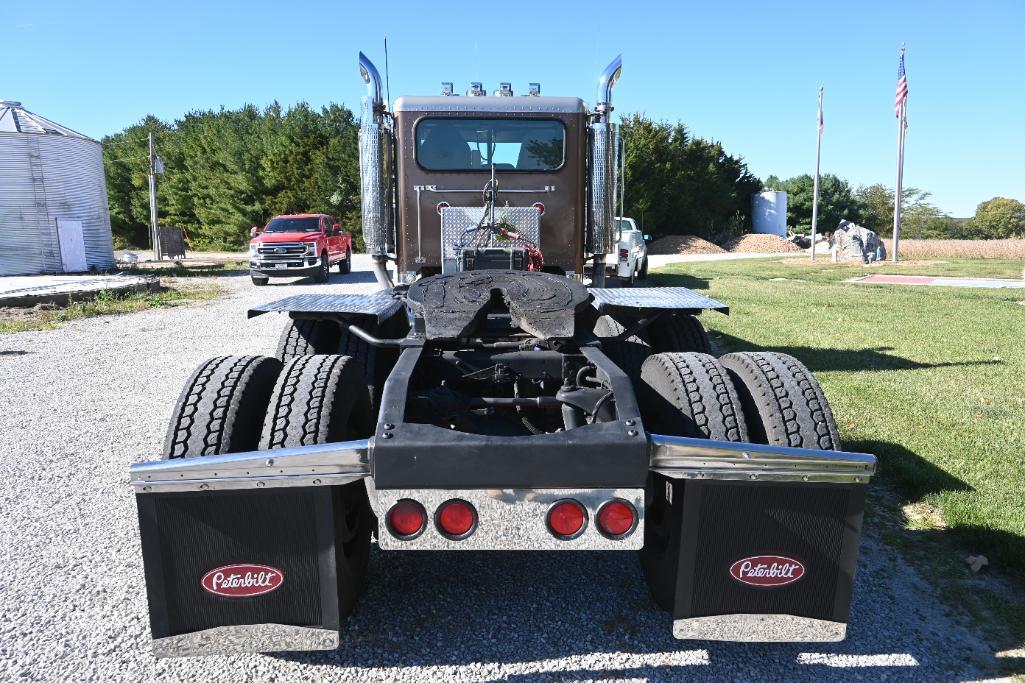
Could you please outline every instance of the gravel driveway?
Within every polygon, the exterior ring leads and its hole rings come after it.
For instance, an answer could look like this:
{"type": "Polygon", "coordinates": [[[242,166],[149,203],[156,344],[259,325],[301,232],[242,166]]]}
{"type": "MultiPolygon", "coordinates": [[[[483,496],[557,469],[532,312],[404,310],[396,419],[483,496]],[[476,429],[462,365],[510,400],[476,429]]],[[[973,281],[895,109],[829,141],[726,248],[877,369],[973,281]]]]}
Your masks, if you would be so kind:
{"type": "Polygon", "coordinates": [[[215,354],[270,353],[285,319],[274,314],[246,321],[247,307],[299,292],[354,292],[374,289],[369,272],[336,275],[327,286],[275,284],[257,290],[246,277],[221,277],[228,295],[198,306],[88,319],[55,330],[0,336],[0,680],[489,680],[743,678],[897,678],[921,680],[986,677],[996,671],[991,651],[938,602],[933,590],[868,530],[860,561],[848,640],[840,644],[763,646],[674,641],[669,618],[650,602],[634,553],[384,553],[372,550],[369,588],[342,633],[342,649],[329,653],[157,660],[148,653],[148,625],[134,498],[126,482],[129,463],[159,454],[167,419],[180,388],[196,364],[215,354]]]}

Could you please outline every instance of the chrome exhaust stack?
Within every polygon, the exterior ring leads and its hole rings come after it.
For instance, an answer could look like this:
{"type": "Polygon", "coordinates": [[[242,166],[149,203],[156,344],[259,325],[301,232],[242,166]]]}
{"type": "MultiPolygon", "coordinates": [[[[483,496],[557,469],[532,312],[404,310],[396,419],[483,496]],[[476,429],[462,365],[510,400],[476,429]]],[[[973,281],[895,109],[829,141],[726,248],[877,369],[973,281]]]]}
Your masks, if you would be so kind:
{"type": "Polygon", "coordinates": [[[392,174],[392,133],[383,96],[381,77],[375,66],[361,51],[359,57],[359,66],[362,77],[367,86],[367,94],[362,101],[362,113],[359,132],[359,156],[361,183],[361,201],[363,234],[367,250],[373,259],[375,277],[383,287],[390,288],[394,286],[387,270],[388,255],[395,249],[392,174]]]}
{"type": "Polygon", "coordinates": [[[611,122],[612,102],[612,91],[621,74],[622,62],[620,54],[605,69],[600,76],[596,104],[589,133],[590,171],[590,210],[589,223],[590,249],[594,257],[592,284],[597,287],[604,287],[605,273],[605,255],[615,251],[615,207],[617,172],[618,126],[611,122]]]}

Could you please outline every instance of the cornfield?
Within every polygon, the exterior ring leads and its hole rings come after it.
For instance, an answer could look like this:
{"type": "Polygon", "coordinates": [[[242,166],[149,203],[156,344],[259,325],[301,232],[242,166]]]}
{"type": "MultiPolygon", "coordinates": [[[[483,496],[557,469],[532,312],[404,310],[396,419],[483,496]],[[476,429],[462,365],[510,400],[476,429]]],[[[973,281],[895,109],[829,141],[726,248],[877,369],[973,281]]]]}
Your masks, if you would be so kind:
{"type": "MultiPolygon", "coordinates": [[[[899,257],[909,259],[952,258],[997,259],[1025,259],[1025,240],[1016,239],[998,240],[954,240],[932,239],[901,239],[899,257]]],[[[883,239],[889,256],[892,251],[892,239],[883,239]]]]}

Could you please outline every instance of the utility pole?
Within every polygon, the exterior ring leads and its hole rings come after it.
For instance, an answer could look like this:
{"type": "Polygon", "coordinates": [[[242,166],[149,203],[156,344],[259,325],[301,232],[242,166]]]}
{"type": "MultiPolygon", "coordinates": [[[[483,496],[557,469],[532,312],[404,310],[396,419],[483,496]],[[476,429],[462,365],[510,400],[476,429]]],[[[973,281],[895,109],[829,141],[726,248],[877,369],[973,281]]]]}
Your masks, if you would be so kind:
{"type": "Polygon", "coordinates": [[[154,259],[158,261],[162,260],[162,256],[159,235],[157,212],[156,180],[157,168],[157,157],[155,149],[155,140],[154,133],[151,131],[148,136],[149,146],[149,169],[148,173],[149,189],[150,217],[151,239],[154,259]]]}

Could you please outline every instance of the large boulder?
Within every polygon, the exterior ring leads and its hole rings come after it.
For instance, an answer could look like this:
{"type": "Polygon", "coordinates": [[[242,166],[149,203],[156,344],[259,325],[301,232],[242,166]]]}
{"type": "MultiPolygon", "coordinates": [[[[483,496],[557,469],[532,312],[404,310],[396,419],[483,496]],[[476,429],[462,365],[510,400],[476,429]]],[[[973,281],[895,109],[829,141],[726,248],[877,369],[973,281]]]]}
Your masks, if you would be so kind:
{"type": "Polygon", "coordinates": [[[842,220],[833,235],[834,246],[839,258],[856,258],[866,263],[878,257],[882,259],[886,259],[886,251],[882,241],[875,232],[846,220],[842,220]]]}

